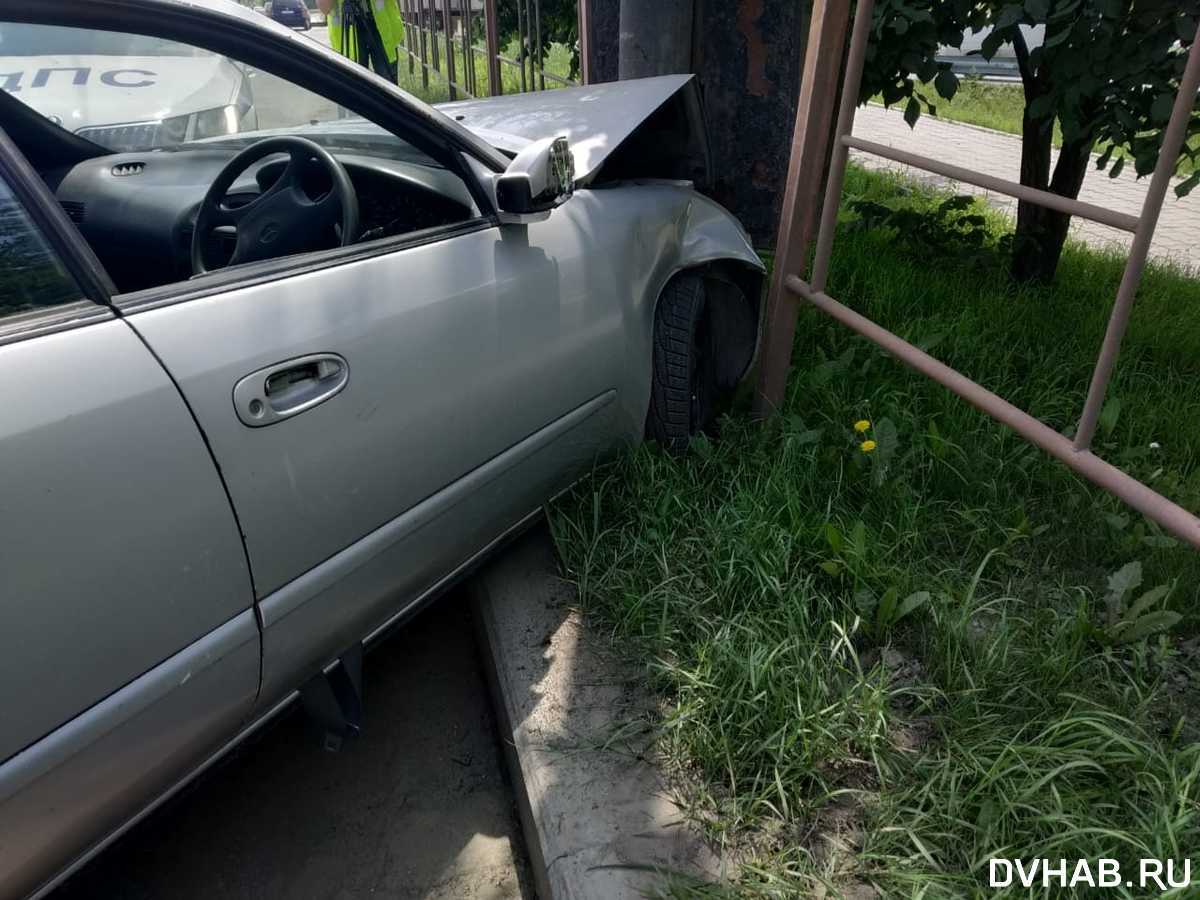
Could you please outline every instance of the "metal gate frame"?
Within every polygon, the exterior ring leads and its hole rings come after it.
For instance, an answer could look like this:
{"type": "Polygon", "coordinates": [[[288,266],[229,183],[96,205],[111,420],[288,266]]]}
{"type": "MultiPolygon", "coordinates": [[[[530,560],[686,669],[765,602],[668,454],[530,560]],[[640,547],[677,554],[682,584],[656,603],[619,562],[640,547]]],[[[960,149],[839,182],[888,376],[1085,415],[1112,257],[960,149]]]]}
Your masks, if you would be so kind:
{"type": "Polygon", "coordinates": [[[956,394],[1196,548],[1200,550],[1200,518],[1094,454],[1091,445],[1112,372],[1126,330],[1160,213],[1181,151],[1200,84],[1200,29],[1192,46],[1141,215],[1134,217],[857,138],[852,134],[875,0],[859,0],[844,74],[823,205],[819,204],[821,175],[829,151],[831,116],[840,85],[830,73],[840,73],[851,0],[815,0],[778,240],[776,262],[768,298],[768,322],[754,411],[762,417],[782,403],[798,311],[792,297],[802,299],[956,394]],[[829,296],[825,288],[850,149],[861,151],[1134,233],[1133,242],[1073,441],[1034,417],[829,296]],[[807,281],[801,277],[818,208],[821,214],[811,275],[807,281]]]}
{"type": "MultiPolygon", "coordinates": [[[[443,76],[447,83],[450,101],[459,97],[476,98],[480,93],[474,63],[476,56],[482,54],[487,63],[488,96],[497,96],[503,93],[501,64],[520,70],[520,91],[545,90],[547,80],[563,86],[577,86],[575,82],[545,71],[541,50],[541,31],[540,0],[510,0],[517,4],[518,34],[521,46],[531,51],[515,60],[500,54],[497,18],[497,0],[483,0],[483,10],[485,47],[475,46],[472,0],[399,0],[402,18],[405,26],[403,47],[411,74],[419,65],[423,87],[428,87],[430,70],[443,76]],[[465,65],[461,80],[457,79],[452,22],[456,16],[461,20],[461,52],[465,65]],[[437,35],[439,15],[442,23],[442,36],[437,35]],[[445,72],[442,71],[441,57],[444,52],[445,72]]],[[[588,84],[588,0],[578,0],[581,84],[588,84]]]]}

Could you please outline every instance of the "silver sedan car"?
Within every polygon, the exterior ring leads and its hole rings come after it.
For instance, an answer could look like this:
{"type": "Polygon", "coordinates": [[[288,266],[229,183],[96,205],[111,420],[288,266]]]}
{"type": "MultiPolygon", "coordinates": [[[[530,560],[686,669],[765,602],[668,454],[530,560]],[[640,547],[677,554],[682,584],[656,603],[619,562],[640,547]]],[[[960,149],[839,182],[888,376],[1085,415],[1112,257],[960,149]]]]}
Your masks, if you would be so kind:
{"type": "Polygon", "coordinates": [[[762,264],[732,215],[697,191],[710,166],[696,87],[684,75],[429,107],[319,45],[228,0],[0,0],[0,385],[0,763],[0,897],[40,895],[291,702],[302,701],[334,744],[360,727],[361,649],[446,588],[608,451],[648,435],[678,449],[705,425],[751,364],[757,345],[762,264]],[[237,70],[246,80],[217,92],[205,73],[237,70]]]}

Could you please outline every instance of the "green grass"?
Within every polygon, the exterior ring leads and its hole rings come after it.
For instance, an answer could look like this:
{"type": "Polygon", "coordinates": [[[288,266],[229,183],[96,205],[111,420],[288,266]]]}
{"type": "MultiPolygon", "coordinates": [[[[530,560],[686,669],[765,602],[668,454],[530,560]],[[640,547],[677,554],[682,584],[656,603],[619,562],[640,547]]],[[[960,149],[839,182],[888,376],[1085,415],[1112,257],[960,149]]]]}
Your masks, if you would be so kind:
{"type": "MultiPolygon", "coordinates": [[[[814,311],[802,311],[785,407],[763,428],[738,413],[723,420],[719,441],[699,440],[682,459],[645,445],[603,465],[553,508],[551,522],[566,572],[578,585],[583,604],[649,671],[665,699],[660,742],[695,820],[744,865],[730,895],[811,896],[823,884],[838,893],[874,884],[887,897],[947,898],[986,894],[987,857],[1185,858],[1200,841],[1200,733],[1192,716],[1200,675],[1193,663],[1199,558],[983,415],[814,311]],[[1133,560],[1143,565],[1144,587],[1174,586],[1163,604],[1187,616],[1172,633],[1112,648],[1101,641],[1107,577],[1133,560]],[[869,418],[878,449],[864,454],[851,424],[869,418]]],[[[1059,428],[1067,429],[1078,413],[1122,261],[1072,244],[1053,288],[1016,290],[1004,284],[1001,261],[915,258],[889,233],[856,229],[846,220],[835,247],[830,292],[1059,428]]],[[[1098,449],[1193,510],[1200,510],[1200,283],[1171,269],[1151,267],[1120,361],[1098,449]]],[[[851,169],[846,195],[927,207],[937,198],[894,179],[851,169]]],[[[715,896],[726,891],[674,886],[671,896],[715,896]]]]}
{"type": "MultiPolygon", "coordinates": [[[[430,104],[450,100],[446,65],[444,35],[438,35],[439,70],[433,70],[433,53],[427,32],[426,58],[430,68],[427,77],[427,84],[423,84],[419,59],[412,59],[412,72],[403,43],[399,49],[399,87],[430,104]]],[[[545,63],[545,72],[563,79],[570,79],[570,49],[563,44],[551,44],[545,63]]],[[[500,69],[502,93],[507,94],[522,92],[520,68],[501,62],[500,69]]],[[[485,53],[472,53],[479,96],[488,96],[489,85],[485,53]]],[[[454,41],[455,84],[466,86],[461,39],[454,41]]],[[[515,38],[502,51],[501,55],[513,61],[517,58],[518,44],[515,38]]],[[[547,90],[564,86],[547,77],[545,84],[547,90]]],[[[413,52],[419,54],[418,36],[413,36],[413,52]]],[[[526,66],[526,90],[533,90],[533,85],[529,83],[528,66],[526,66]]],[[[467,99],[460,93],[455,99],[467,99]]]]}
{"type": "MultiPolygon", "coordinates": [[[[947,101],[939,97],[932,83],[920,84],[921,91],[934,102],[938,118],[970,124],[1016,135],[1021,134],[1024,105],[1024,94],[1019,84],[988,82],[978,78],[961,78],[959,84],[959,89],[952,101],[947,101]]],[[[1184,159],[1177,173],[1185,177],[1195,171],[1195,163],[1184,159]]],[[[1056,121],[1054,131],[1054,146],[1061,146],[1062,137],[1061,128],[1056,121]]],[[[1190,142],[1193,147],[1200,147],[1200,137],[1190,142]]],[[[881,97],[876,96],[874,102],[882,102],[881,97]]],[[[1096,152],[1102,152],[1103,147],[1098,147],[1096,152]]]]}

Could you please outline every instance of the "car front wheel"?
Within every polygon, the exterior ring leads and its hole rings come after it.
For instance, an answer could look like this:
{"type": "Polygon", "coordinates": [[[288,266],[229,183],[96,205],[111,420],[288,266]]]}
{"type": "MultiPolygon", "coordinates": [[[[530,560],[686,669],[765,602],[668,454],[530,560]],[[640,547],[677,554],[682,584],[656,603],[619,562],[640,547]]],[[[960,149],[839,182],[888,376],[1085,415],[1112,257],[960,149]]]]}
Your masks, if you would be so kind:
{"type": "Polygon", "coordinates": [[[701,432],[712,419],[718,392],[715,377],[713,338],[706,313],[706,293],[704,279],[695,274],[685,273],[674,278],[663,291],[656,308],[653,347],[653,359],[650,404],[647,419],[647,436],[674,452],[685,451],[692,437],[701,432]]]}

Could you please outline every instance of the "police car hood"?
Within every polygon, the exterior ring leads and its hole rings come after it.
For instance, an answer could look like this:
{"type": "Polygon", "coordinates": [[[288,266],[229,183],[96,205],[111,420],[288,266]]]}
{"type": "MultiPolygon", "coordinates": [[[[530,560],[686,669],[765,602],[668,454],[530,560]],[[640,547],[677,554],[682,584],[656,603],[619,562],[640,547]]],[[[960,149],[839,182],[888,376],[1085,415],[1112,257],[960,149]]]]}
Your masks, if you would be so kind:
{"type": "Polygon", "coordinates": [[[162,119],[232,104],[243,76],[237,66],[220,56],[185,57],[69,56],[0,57],[0,87],[20,89],[12,94],[73,133],[81,128],[162,119]]]}

